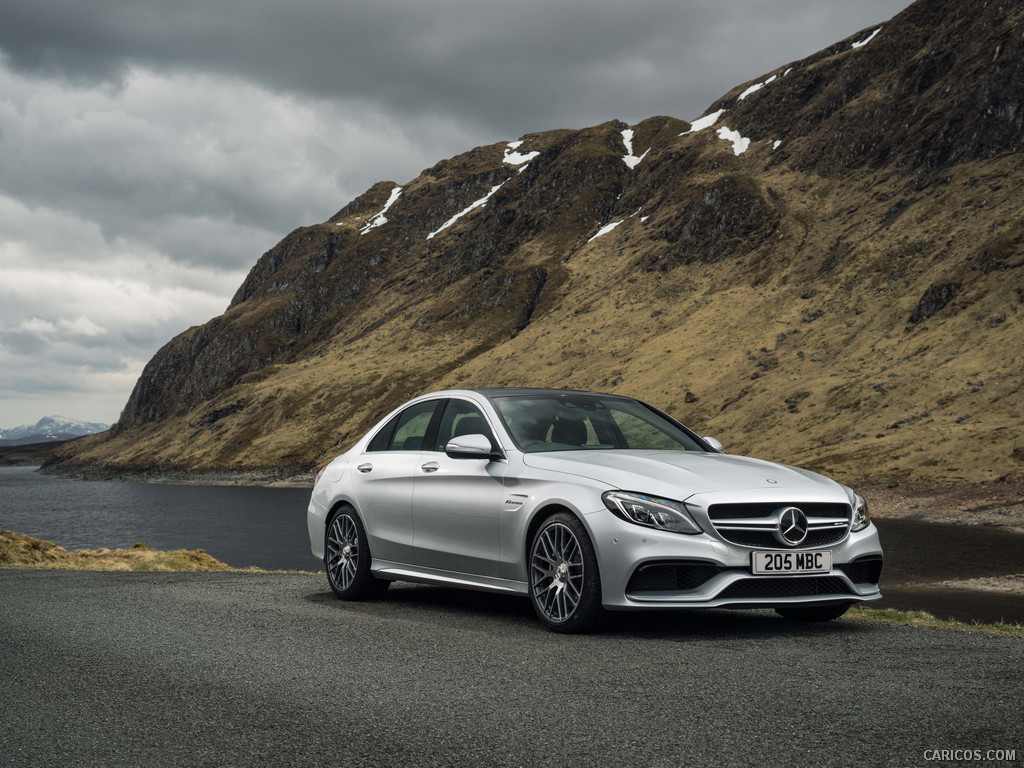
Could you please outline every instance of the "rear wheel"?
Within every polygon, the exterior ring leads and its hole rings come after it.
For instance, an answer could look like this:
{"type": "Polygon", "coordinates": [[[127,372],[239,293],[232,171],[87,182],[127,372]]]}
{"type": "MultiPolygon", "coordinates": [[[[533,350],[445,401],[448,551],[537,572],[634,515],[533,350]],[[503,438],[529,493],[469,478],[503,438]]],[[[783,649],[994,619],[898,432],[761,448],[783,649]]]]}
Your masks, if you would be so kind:
{"type": "Polygon", "coordinates": [[[536,534],[530,549],[529,566],[530,597],[538,617],[551,630],[563,633],[582,633],[595,629],[605,613],[601,603],[601,588],[596,553],[584,526],[573,514],[557,513],[543,523],[536,534]]]}
{"type": "Polygon", "coordinates": [[[776,607],[775,610],[778,614],[787,619],[802,622],[823,622],[837,619],[847,612],[852,603],[839,603],[828,605],[815,605],[803,606],[797,605],[776,607]]]}
{"type": "Polygon", "coordinates": [[[327,527],[324,562],[329,583],[336,596],[345,600],[362,600],[382,595],[387,589],[390,582],[375,578],[370,572],[371,558],[366,533],[361,520],[351,507],[341,507],[332,516],[327,527]]]}

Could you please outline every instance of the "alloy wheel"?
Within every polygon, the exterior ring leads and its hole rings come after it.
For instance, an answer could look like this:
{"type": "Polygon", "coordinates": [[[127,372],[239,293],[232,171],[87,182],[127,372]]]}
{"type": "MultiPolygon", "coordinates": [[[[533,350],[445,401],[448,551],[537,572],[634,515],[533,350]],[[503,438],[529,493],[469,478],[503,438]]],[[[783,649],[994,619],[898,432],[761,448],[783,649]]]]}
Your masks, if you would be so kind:
{"type": "Polygon", "coordinates": [[[583,555],[580,544],[572,530],[564,524],[556,522],[546,527],[536,539],[531,558],[531,577],[533,596],[539,611],[550,621],[557,624],[564,622],[573,615],[583,595],[584,571],[583,555]]]}
{"type": "Polygon", "coordinates": [[[359,553],[359,543],[358,532],[354,521],[348,514],[340,514],[333,520],[327,539],[327,570],[333,582],[342,590],[346,590],[352,585],[357,573],[359,553]]]}

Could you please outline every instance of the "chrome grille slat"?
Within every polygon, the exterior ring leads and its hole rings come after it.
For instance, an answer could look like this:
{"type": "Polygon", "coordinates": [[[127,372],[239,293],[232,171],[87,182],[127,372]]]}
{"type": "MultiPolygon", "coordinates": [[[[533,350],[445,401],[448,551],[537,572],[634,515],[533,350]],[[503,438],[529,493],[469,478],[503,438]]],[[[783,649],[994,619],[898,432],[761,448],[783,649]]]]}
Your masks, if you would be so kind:
{"type": "Polygon", "coordinates": [[[774,537],[778,526],[776,512],[788,506],[799,507],[807,515],[808,526],[807,537],[794,549],[828,546],[841,542],[848,534],[852,515],[850,506],[845,504],[794,501],[790,502],[760,502],[749,504],[713,504],[708,507],[708,516],[715,529],[725,540],[737,545],[758,548],[778,548],[784,546],[774,537]]]}

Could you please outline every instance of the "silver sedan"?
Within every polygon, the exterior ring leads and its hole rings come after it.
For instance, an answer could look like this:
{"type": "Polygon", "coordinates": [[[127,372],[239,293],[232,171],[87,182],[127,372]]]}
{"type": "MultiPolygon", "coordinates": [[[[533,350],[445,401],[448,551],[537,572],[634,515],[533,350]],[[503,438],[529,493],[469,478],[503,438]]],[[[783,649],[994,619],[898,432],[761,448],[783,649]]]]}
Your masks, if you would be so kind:
{"type": "Polygon", "coordinates": [[[529,596],[540,620],[555,632],[584,632],[594,628],[608,610],[720,607],[773,608],[782,616],[799,621],[824,621],[840,617],[852,603],[878,599],[882,551],[864,499],[849,488],[807,470],[724,453],[716,439],[700,437],[659,410],[632,398],[587,392],[533,389],[449,390],[420,396],[396,409],[318,474],[306,517],[313,556],[324,563],[330,587],[342,600],[366,599],[383,594],[392,580],[412,581],[529,596]]]}

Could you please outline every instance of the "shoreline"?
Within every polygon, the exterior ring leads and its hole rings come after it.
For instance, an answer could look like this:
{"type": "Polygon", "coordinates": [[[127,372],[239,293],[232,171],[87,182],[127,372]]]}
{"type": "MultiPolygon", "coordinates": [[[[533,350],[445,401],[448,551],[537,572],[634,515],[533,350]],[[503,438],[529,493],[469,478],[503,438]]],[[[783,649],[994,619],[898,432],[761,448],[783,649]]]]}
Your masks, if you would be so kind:
{"type": "MultiPolygon", "coordinates": [[[[1024,534],[1024,483],[1009,481],[941,485],[869,480],[852,486],[868,500],[870,517],[884,519],[905,519],[965,526],[984,525],[1024,534]]],[[[92,466],[72,468],[25,464],[20,466],[33,466],[43,474],[85,481],[137,482],[156,484],[301,488],[312,489],[315,471],[292,468],[276,468],[233,470],[116,470],[92,466]]]]}
{"type": "Polygon", "coordinates": [[[132,482],[159,484],[210,486],[233,486],[279,488],[312,488],[315,473],[293,469],[207,470],[158,470],[118,471],[97,467],[79,467],[72,469],[50,467],[45,464],[41,465],[24,464],[18,466],[33,467],[42,474],[82,481],[132,482]]]}

